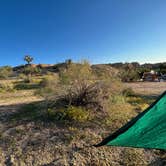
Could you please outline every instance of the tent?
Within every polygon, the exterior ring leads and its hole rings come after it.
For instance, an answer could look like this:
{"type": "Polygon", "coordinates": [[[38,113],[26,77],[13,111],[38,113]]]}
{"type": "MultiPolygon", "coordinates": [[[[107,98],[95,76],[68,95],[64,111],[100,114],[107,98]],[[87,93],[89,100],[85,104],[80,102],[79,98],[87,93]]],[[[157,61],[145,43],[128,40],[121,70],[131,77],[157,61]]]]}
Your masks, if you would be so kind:
{"type": "Polygon", "coordinates": [[[100,143],[94,146],[98,147],[104,145],[113,146],[131,147],[140,148],[162,149],[166,150],[166,92],[164,92],[159,98],[144,111],[137,116],[136,117],[121,128],[106,138],[100,143]]]}

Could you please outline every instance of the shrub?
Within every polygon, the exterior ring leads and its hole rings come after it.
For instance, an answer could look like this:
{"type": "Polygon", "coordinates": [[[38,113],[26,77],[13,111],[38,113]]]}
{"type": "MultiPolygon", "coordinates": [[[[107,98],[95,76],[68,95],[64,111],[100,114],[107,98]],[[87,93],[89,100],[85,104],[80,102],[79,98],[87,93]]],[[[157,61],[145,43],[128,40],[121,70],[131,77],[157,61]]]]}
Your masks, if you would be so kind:
{"type": "MultiPolygon", "coordinates": [[[[59,109],[63,109],[74,108],[83,108],[82,110],[86,112],[91,111],[94,115],[98,116],[100,114],[101,117],[106,115],[110,105],[110,98],[112,98],[112,103],[119,102],[124,103],[124,98],[120,96],[122,90],[122,86],[118,79],[115,77],[112,78],[111,75],[101,76],[96,75],[92,70],[91,65],[85,61],[80,64],[71,63],[65,70],[61,71],[58,78],[52,76],[48,76],[43,79],[40,84],[42,88],[35,93],[42,95],[46,100],[48,104],[48,108],[55,109],[55,110],[59,109]],[[98,114],[94,113],[98,111],[98,114]]],[[[63,111],[58,112],[58,116],[62,114],[64,117],[63,111]]],[[[76,114],[76,110],[74,113],[76,114]]]]}
{"type": "Polygon", "coordinates": [[[83,122],[87,120],[88,120],[89,116],[88,112],[83,108],[79,107],[75,107],[71,106],[67,108],[66,111],[66,118],[70,120],[78,121],[79,122],[83,122]]]}
{"type": "Polygon", "coordinates": [[[107,119],[104,119],[102,123],[107,125],[114,131],[118,129],[125,124],[132,118],[136,116],[136,112],[132,110],[134,109],[133,108],[130,104],[126,103],[122,103],[124,104],[113,104],[111,105],[109,110],[108,115],[106,118],[107,119]]]}
{"type": "Polygon", "coordinates": [[[89,63],[86,61],[84,61],[80,64],[73,64],[75,63],[70,64],[66,70],[62,70],[60,73],[60,80],[62,84],[70,85],[75,83],[77,84],[81,84],[86,83],[91,80],[92,80],[93,74],[92,75],[92,70],[89,63]]]}
{"type": "Polygon", "coordinates": [[[65,120],[72,122],[72,121],[79,122],[84,122],[88,120],[89,120],[89,114],[85,109],[81,107],[76,107],[70,106],[66,108],[56,109],[58,110],[52,108],[48,108],[47,111],[47,118],[51,120],[56,120],[60,121],[65,120]]]}
{"type": "Polygon", "coordinates": [[[139,72],[133,69],[126,69],[128,70],[125,69],[123,70],[121,70],[120,75],[121,80],[124,82],[136,81],[140,79],[139,72]]]}
{"type": "Polygon", "coordinates": [[[24,68],[23,73],[28,76],[35,75],[36,74],[40,74],[41,73],[41,69],[37,67],[33,67],[30,65],[26,65],[24,68]]]}
{"type": "Polygon", "coordinates": [[[55,76],[51,75],[48,75],[44,77],[40,82],[40,86],[44,88],[46,87],[50,87],[57,84],[58,82],[58,75],[53,75],[55,76]]]}
{"type": "Polygon", "coordinates": [[[41,96],[46,98],[46,99],[50,98],[48,99],[52,98],[53,95],[54,97],[58,94],[59,90],[59,89],[62,89],[59,86],[59,79],[58,75],[48,75],[46,76],[40,81],[39,86],[41,87],[40,89],[36,91],[36,95],[41,95],[41,96]]]}
{"type": "Polygon", "coordinates": [[[5,82],[4,83],[0,83],[0,92],[9,92],[14,91],[14,87],[13,83],[9,83],[5,82]]]}
{"type": "Polygon", "coordinates": [[[112,96],[116,93],[117,94],[121,89],[121,85],[118,80],[117,81],[115,77],[111,79],[111,74],[108,78],[108,75],[99,77],[93,72],[91,67],[88,62],[85,61],[81,64],[71,64],[67,70],[61,73],[60,74],[60,78],[61,84],[65,84],[67,86],[66,93],[63,97],[67,105],[75,106],[79,106],[83,107],[87,109],[90,109],[98,111],[105,111],[106,107],[105,106],[111,94],[112,96]]]}
{"type": "Polygon", "coordinates": [[[122,92],[123,95],[127,97],[132,96],[136,95],[135,94],[135,93],[132,88],[125,88],[122,92]]]}
{"type": "Polygon", "coordinates": [[[21,73],[22,74],[19,74],[18,78],[25,80],[27,77],[25,74],[21,73]]]}
{"type": "Polygon", "coordinates": [[[8,66],[3,66],[5,67],[0,67],[0,78],[2,79],[6,79],[11,76],[13,72],[12,67],[8,66]]]}

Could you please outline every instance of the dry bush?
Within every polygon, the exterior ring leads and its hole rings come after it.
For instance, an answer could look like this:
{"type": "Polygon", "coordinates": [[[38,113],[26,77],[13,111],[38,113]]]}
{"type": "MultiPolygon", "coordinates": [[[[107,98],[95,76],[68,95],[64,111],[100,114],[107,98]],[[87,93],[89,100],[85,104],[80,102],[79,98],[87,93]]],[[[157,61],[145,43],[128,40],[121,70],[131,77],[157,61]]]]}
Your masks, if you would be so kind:
{"type": "Polygon", "coordinates": [[[3,82],[5,83],[0,83],[0,92],[9,92],[14,91],[14,87],[13,83],[9,82],[11,83],[3,82]]]}
{"type": "Polygon", "coordinates": [[[60,73],[60,79],[61,83],[66,85],[67,88],[65,97],[63,95],[64,100],[68,105],[85,107],[86,109],[90,109],[95,111],[99,111],[106,112],[106,108],[107,102],[111,96],[115,96],[114,95],[119,93],[120,94],[121,89],[121,85],[119,81],[114,77],[111,76],[110,73],[105,72],[105,76],[104,78],[104,74],[101,76],[97,76],[99,75],[95,74],[88,62],[84,61],[83,63],[79,64],[72,64],[69,66],[67,70],[60,73]]]}
{"type": "Polygon", "coordinates": [[[134,111],[133,112],[133,108],[130,104],[126,103],[122,103],[124,104],[112,104],[109,108],[108,116],[103,120],[103,124],[105,124],[110,127],[111,127],[111,130],[114,131],[118,129],[128,122],[129,121],[138,114],[134,111]]]}
{"type": "Polygon", "coordinates": [[[40,88],[40,89],[37,90],[35,94],[38,95],[42,96],[43,97],[47,100],[51,98],[52,98],[52,96],[54,97],[59,94],[60,87],[59,84],[59,79],[58,75],[45,75],[47,76],[43,77],[39,84],[40,88]]]}
{"type": "Polygon", "coordinates": [[[8,79],[11,75],[12,77],[13,72],[12,67],[8,66],[2,66],[4,67],[0,67],[0,79],[8,79]]]}
{"type": "Polygon", "coordinates": [[[67,68],[59,73],[59,77],[52,76],[48,76],[43,79],[40,84],[41,88],[36,92],[46,98],[47,111],[49,109],[53,110],[58,113],[58,116],[67,118],[66,114],[65,117],[63,113],[70,112],[68,108],[73,108],[78,111],[73,111],[73,119],[78,116],[77,112],[78,113],[80,109],[86,112],[86,115],[88,112],[92,112],[97,116],[102,116],[100,117],[106,116],[110,108],[111,103],[113,104],[117,103],[124,102],[122,96],[121,98],[121,93],[123,88],[120,82],[115,76],[111,76],[110,71],[106,70],[105,74],[99,75],[95,73],[88,62],[84,61],[80,64],[75,64],[73,63],[69,64],[67,68]],[[64,109],[66,111],[60,111],[64,109]],[[97,114],[93,112],[99,112],[97,114]]]}

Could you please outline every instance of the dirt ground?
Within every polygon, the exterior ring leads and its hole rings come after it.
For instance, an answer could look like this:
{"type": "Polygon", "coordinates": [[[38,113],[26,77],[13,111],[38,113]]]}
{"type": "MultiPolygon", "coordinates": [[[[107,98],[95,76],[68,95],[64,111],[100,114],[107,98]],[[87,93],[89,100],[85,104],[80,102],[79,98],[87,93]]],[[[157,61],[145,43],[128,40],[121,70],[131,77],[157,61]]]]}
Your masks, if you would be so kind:
{"type": "Polygon", "coordinates": [[[166,82],[137,82],[133,83],[124,83],[125,86],[130,87],[137,93],[144,95],[159,95],[165,91],[166,91],[166,82]]]}
{"type": "MultiPolygon", "coordinates": [[[[159,151],[153,151],[141,149],[119,148],[102,147],[97,149],[86,145],[91,145],[97,142],[97,140],[101,139],[99,133],[103,133],[103,128],[92,128],[87,126],[82,128],[71,127],[67,126],[66,127],[62,127],[57,124],[52,123],[48,124],[41,122],[21,120],[10,120],[10,116],[15,115],[20,109],[24,105],[29,103],[41,101],[43,99],[34,95],[34,92],[30,90],[22,90],[14,93],[12,92],[4,93],[0,93],[0,166],[11,165],[16,166],[37,165],[44,166],[81,165],[106,165],[105,162],[108,165],[127,165],[129,164],[135,166],[148,165],[157,166],[161,166],[166,163],[165,153],[158,155],[159,151]]],[[[166,83],[150,83],[144,82],[146,83],[125,83],[125,86],[133,88],[135,92],[143,95],[156,96],[165,91],[166,87],[166,83]]]]}

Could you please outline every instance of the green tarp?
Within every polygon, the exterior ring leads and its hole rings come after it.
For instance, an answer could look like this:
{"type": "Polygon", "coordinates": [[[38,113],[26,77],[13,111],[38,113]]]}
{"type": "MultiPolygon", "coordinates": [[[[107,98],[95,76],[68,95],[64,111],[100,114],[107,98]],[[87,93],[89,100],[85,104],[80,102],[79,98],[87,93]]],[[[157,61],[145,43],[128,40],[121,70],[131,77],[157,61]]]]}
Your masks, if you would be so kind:
{"type": "Polygon", "coordinates": [[[166,149],[166,92],[164,92],[152,105],[139,115],[124,126],[114,133],[106,138],[102,142],[97,145],[95,145],[96,147],[104,145],[128,147],[145,148],[162,149],[166,149]]]}

